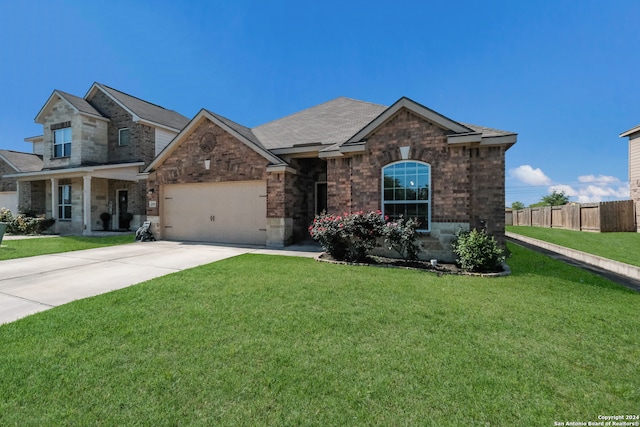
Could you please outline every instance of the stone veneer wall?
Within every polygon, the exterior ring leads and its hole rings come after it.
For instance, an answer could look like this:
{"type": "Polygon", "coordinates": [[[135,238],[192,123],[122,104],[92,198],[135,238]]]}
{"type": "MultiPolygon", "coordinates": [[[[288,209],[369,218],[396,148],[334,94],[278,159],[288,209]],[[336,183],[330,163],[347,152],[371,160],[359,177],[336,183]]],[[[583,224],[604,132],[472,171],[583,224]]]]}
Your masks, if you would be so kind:
{"type": "Polygon", "coordinates": [[[43,180],[38,181],[24,181],[19,184],[18,205],[19,211],[30,211],[37,214],[44,214],[49,218],[52,216],[50,207],[46,205],[47,185],[47,181],[43,180]]]}
{"type": "Polygon", "coordinates": [[[108,162],[144,161],[147,165],[152,161],[155,156],[155,129],[151,127],[138,122],[134,122],[132,116],[101,91],[99,89],[89,101],[93,107],[97,110],[104,116],[109,117],[110,121],[108,125],[107,137],[108,145],[108,162]],[[119,146],[119,130],[127,127],[130,131],[130,141],[129,145],[123,146],[119,146]]]}
{"type": "Polygon", "coordinates": [[[408,110],[402,109],[371,135],[368,140],[365,153],[345,158],[329,159],[327,163],[329,213],[336,213],[377,210],[381,208],[381,170],[385,165],[401,160],[400,147],[410,146],[409,160],[423,161],[431,166],[431,232],[423,238],[423,245],[427,251],[426,258],[431,254],[444,261],[452,259],[450,244],[457,230],[485,226],[501,242],[504,237],[504,149],[500,147],[482,147],[450,146],[447,142],[447,131],[419,117],[408,110]]]}

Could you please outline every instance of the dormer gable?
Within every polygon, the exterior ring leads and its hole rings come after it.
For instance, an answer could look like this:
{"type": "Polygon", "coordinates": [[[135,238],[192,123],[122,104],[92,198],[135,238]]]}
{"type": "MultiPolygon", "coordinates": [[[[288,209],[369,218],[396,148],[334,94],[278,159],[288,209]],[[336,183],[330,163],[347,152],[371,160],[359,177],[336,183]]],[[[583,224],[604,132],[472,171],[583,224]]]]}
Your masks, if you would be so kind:
{"type": "Polygon", "coordinates": [[[80,114],[105,121],[109,121],[109,119],[103,116],[88,102],[84,99],[55,89],[53,92],[35,117],[34,121],[39,124],[44,124],[48,115],[50,114],[56,104],[60,101],[72,110],[76,114],[80,114]]]}

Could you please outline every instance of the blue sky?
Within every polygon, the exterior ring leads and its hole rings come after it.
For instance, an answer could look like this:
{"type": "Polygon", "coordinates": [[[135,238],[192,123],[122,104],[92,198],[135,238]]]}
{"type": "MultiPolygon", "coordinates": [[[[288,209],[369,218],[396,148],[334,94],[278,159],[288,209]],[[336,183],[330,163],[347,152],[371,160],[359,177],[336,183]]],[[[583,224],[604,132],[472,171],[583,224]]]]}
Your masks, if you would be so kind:
{"type": "Polygon", "coordinates": [[[507,152],[507,205],[517,200],[530,205],[555,188],[567,192],[574,201],[628,199],[628,141],[617,136],[640,123],[640,33],[637,22],[640,6],[638,0],[580,1],[334,1],[310,2],[273,0],[268,2],[254,1],[25,1],[0,0],[0,105],[0,148],[27,151],[31,148],[23,139],[43,132],[32,120],[55,88],[83,97],[94,80],[191,117],[205,107],[250,128],[343,95],[388,106],[404,95],[455,120],[517,132],[519,142],[507,152]]]}

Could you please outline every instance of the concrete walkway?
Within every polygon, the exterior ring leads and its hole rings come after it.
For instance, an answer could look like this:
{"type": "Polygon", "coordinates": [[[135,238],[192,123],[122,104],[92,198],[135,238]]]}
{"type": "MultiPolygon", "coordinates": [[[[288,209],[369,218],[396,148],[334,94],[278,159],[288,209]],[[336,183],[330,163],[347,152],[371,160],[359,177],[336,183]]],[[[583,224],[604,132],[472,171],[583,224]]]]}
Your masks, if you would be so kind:
{"type": "Polygon", "coordinates": [[[315,257],[322,249],[313,245],[301,245],[278,249],[250,246],[245,247],[183,242],[158,241],[123,245],[10,260],[0,261],[0,324],[7,323],[38,312],[79,299],[85,298],[115,290],[168,274],[246,253],[271,254],[294,256],[315,257]]]}
{"type": "Polygon", "coordinates": [[[634,290],[640,292],[640,267],[635,266],[572,249],[529,237],[510,232],[505,232],[506,237],[514,243],[540,252],[550,257],[592,272],[624,286],[634,290]]]}

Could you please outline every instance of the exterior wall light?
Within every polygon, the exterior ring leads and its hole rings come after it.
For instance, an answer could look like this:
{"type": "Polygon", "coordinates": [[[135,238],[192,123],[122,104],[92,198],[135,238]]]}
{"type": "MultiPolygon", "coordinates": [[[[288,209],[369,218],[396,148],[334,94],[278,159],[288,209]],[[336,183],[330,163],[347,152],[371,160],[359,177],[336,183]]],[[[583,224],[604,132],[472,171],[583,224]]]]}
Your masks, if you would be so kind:
{"type": "Polygon", "coordinates": [[[210,170],[210,161],[211,163],[210,159],[205,159],[207,160],[204,160],[205,169],[208,170],[210,170]]]}

